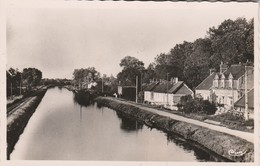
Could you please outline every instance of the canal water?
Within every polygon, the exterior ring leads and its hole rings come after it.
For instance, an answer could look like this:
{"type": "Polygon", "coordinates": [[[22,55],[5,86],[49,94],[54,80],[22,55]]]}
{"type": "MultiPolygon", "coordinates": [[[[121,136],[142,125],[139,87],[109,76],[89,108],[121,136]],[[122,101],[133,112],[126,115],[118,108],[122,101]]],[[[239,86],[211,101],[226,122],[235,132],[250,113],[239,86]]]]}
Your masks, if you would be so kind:
{"type": "Polygon", "coordinates": [[[23,133],[20,137],[11,156],[11,160],[94,160],[145,161],[214,161],[216,158],[204,151],[192,146],[187,143],[156,129],[151,129],[143,124],[131,119],[127,118],[113,110],[106,107],[98,107],[95,103],[87,106],[83,106],[78,103],[73,92],[66,89],[52,88],[47,91],[36,111],[28,123],[23,133]]]}

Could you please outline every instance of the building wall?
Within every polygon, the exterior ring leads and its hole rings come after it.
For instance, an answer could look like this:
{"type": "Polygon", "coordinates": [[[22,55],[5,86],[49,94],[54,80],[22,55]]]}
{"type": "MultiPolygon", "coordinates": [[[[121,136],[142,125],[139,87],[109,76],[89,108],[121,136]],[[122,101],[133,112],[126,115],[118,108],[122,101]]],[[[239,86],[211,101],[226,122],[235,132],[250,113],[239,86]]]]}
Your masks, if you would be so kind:
{"type": "Polygon", "coordinates": [[[237,90],[233,90],[221,89],[213,89],[213,92],[216,96],[216,102],[220,104],[224,104],[224,106],[229,107],[230,107],[234,104],[232,103],[235,102],[239,99],[239,94],[237,90]],[[234,101],[233,99],[234,96],[234,101]]]}
{"type": "Polygon", "coordinates": [[[209,100],[210,102],[211,99],[210,94],[210,90],[196,90],[195,92],[195,96],[200,95],[203,99],[204,100],[209,100]]]}
{"type": "MultiPolygon", "coordinates": [[[[162,93],[154,92],[154,103],[160,105],[166,105],[167,103],[167,93],[162,93]]],[[[168,94],[168,98],[169,96],[171,94],[168,94]]]]}
{"type": "Polygon", "coordinates": [[[153,92],[147,91],[145,91],[144,94],[144,101],[153,102],[154,101],[152,95],[153,92]]]}

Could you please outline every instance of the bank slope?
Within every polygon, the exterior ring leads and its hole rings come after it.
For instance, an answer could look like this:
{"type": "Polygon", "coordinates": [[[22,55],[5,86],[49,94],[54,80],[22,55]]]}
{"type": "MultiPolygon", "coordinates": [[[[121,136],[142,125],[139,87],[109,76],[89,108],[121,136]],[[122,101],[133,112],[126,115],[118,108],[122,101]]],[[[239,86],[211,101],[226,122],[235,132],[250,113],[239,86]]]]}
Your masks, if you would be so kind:
{"type": "Polygon", "coordinates": [[[254,147],[253,143],[252,143],[240,138],[203,127],[172,119],[171,118],[146,111],[136,106],[125,103],[118,102],[109,98],[105,97],[96,98],[97,103],[108,107],[125,114],[126,115],[137,120],[142,121],[148,125],[155,127],[169,133],[176,134],[183,137],[188,141],[193,142],[229,160],[239,162],[254,162],[254,147]]]}

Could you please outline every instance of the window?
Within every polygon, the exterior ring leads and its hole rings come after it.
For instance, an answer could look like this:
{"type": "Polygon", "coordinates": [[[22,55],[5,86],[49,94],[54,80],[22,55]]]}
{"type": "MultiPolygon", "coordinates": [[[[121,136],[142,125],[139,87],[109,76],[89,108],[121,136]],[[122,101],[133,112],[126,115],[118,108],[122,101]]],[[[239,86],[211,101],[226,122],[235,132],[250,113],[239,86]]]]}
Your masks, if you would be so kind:
{"type": "Polygon", "coordinates": [[[224,88],[225,86],[225,80],[223,78],[221,81],[221,87],[224,88]]]}
{"type": "Polygon", "coordinates": [[[217,89],[218,86],[218,80],[214,80],[214,84],[217,89]]]}
{"type": "Polygon", "coordinates": [[[151,100],[154,100],[154,94],[155,93],[151,92],[151,100]]]}

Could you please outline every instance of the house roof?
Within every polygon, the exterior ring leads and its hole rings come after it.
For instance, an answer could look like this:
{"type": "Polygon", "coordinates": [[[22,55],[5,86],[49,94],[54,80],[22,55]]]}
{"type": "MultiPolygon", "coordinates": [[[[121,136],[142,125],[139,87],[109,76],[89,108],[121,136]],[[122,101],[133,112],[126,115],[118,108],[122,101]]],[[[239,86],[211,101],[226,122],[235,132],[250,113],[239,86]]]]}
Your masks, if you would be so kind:
{"type": "MultiPolygon", "coordinates": [[[[231,74],[233,78],[233,80],[236,80],[245,74],[245,64],[234,64],[236,65],[232,65],[223,73],[226,79],[228,79],[230,75],[231,74]]],[[[220,78],[223,76],[221,75],[223,74],[219,73],[214,72],[201,82],[195,89],[198,90],[208,90],[212,87],[214,78],[216,75],[220,78]]]]}
{"type": "Polygon", "coordinates": [[[183,86],[183,81],[179,81],[173,85],[169,90],[168,93],[174,93],[178,91],[178,90],[181,86],[182,84],[183,86]]]}
{"type": "Polygon", "coordinates": [[[234,80],[236,80],[241,77],[241,76],[245,74],[245,65],[241,64],[234,64],[236,65],[232,65],[222,74],[224,74],[226,78],[228,78],[230,73],[232,74],[234,80]]]}
{"type": "Polygon", "coordinates": [[[147,83],[146,87],[143,88],[143,91],[152,91],[155,87],[155,86],[159,84],[155,82],[152,83],[148,84],[147,83]]]}
{"type": "MultiPolygon", "coordinates": [[[[248,108],[252,108],[253,110],[254,106],[254,89],[251,89],[248,93],[248,108]]],[[[234,105],[236,106],[234,107],[240,107],[245,108],[245,95],[243,95],[237,102],[236,101],[234,105]]]]}
{"type": "MultiPolygon", "coordinates": [[[[167,93],[167,89],[168,91],[168,93],[172,93],[175,94],[186,84],[182,81],[178,81],[177,83],[169,82],[171,81],[165,82],[167,81],[160,83],[156,85],[155,86],[151,91],[161,93],[167,93]]],[[[186,89],[189,89],[192,93],[192,89],[191,91],[186,85],[186,89]]],[[[180,93],[182,93],[181,91],[180,93]]]]}
{"type": "Polygon", "coordinates": [[[167,82],[163,82],[157,85],[153,90],[154,92],[167,93],[167,90],[169,90],[173,87],[173,83],[172,83],[168,81],[167,82]]]}
{"type": "Polygon", "coordinates": [[[216,74],[216,72],[215,72],[210,75],[199,84],[195,89],[198,90],[208,90],[212,87],[214,78],[216,74]]]}

